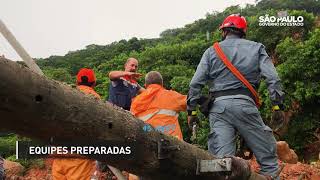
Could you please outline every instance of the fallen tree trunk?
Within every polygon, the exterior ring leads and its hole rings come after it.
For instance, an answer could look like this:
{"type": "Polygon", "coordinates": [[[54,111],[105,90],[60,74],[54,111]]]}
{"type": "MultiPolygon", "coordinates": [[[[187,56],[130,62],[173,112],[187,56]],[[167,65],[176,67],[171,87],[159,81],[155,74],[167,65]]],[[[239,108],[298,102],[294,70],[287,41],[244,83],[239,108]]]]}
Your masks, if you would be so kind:
{"type": "MultiPolygon", "coordinates": [[[[109,160],[108,164],[123,170],[152,179],[223,179],[226,177],[216,174],[196,175],[197,160],[202,160],[216,159],[211,154],[194,146],[165,135],[153,130],[149,131],[143,130],[144,122],[136,119],[128,112],[101,101],[85,96],[80,91],[32,72],[27,68],[20,65],[14,62],[1,58],[0,63],[0,97],[1,101],[0,105],[1,127],[3,129],[12,131],[25,136],[42,140],[47,140],[53,137],[58,139],[71,140],[80,140],[84,138],[88,139],[122,141],[136,142],[140,151],[138,153],[141,159],[135,160],[109,160]],[[170,158],[158,160],[158,143],[163,140],[171,145],[178,145],[180,150],[174,150],[170,152],[170,158]]],[[[263,178],[252,172],[251,180],[255,177],[263,178]]],[[[242,167],[235,167],[235,171],[242,167]]]]}

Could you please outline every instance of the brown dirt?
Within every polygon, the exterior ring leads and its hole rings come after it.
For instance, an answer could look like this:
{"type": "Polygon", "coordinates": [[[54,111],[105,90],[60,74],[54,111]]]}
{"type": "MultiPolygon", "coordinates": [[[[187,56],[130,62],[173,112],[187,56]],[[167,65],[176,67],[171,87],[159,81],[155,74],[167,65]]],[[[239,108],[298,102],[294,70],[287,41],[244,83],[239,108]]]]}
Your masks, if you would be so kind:
{"type": "MultiPolygon", "coordinates": [[[[6,180],[52,180],[51,172],[51,168],[53,161],[54,160],[49,158],[45,160],[45,166],[44,168],[40,168],[36,167],[28,169],[24,176],[20,176],[15,174],[9,174],[6,178],[6,180]]],[[[112,180],[116,179],[115,177],[114,179],[111,171],[108,171],[104,173],[99,173],[99,180],[112,180]]]]}
{"type": "Polygon", "coordinates": [[[277,144],[277,149],[278,159],[286,163],[295,164],[298,162],[298,157],[296,153],[295,154],[294,150],[290,149],[289,145],[284,141],[278,141],[277,144]]]}
{"type": "MultiPolygon", "coordinates": [[[[312,165],[304,164],[303,164],[299,162],[296,164],[292,164],[284,163],[279,160],[279,164],[284,166],[284,167],[280,175],[281,179],[282,180],[320,180],[320,160],[317,162],[312,163],[312,165]]],[[[16,180],[52,180],[51,173],[51,171],[52,159],[47,159],[45,162],[45,168],[39,169],[41,168],[32,168],[28,170],[24,176],[12,175],[11,175],[5,179],[16,180]]],[[[101,174],[99,179],[104,179],[113,180],[117,178],[112,178],[112,174],[109,170],[108,172],[101,174]]],[[[259,170],[259,166],[254,158],[250,161],[251,168],[255,171],[258,172],[259,170]]]]}
{"type": "Polygon", "coordinates": [[[19,175],[23,174],[24,168],[20,163],[10,161],[6,160],[4,160],[4,162],[3,166],[6,171],[6,173],[8,176],[12,176],[19,175]]]}
{"type": "MultiPolygon", "coordinates": [[[[281,180],[320,180],[320,161],[317,162],[313,165],[303,164],[299,162],[296,164],[292,164],[284,163],[279,160],[280,167],[283,166],[284,166],[280,174],[280,176],[281,180]]],[[[259,172],[260,168],[255,159],[251,159],[250,162],[251,167],[255,172],[259,172]]]]}
{"type": "Polygon", "coordinates": [[[320,140],[318,141],[316,141],[307,145],[306,146],[303,151],[303,158],[305,161],[309,161],[315,159],[315,158],[319,158],[320,160],[320,140]]]}

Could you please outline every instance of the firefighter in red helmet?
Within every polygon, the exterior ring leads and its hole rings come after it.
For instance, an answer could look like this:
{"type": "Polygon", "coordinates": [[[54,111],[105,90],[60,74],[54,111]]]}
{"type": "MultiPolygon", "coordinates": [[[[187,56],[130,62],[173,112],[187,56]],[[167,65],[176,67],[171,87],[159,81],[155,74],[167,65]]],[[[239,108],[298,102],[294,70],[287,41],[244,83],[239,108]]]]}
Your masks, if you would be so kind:
{"type": "Polygon", "coordinates": [[[86,94],[95,96],[96,98],[100,99],[100,95],[95,92],[93,88],[95,87],[96,83],[96,78],[93,70],[91,69],[83,68],[78,72],[77,77],[77,88],[86,94]]]}
{"type": "MultiPolygon", "coordinates": [[[[87,159],[79,155],[79,158],[72,158],[68,157],[64,158],[58,158],[54,159],[52,167],[52,174],[53,180],[80,180],[78,179],[88,180],[92,178],[90,177],[96,176],[98,172],[97,168],[96,161],[91,159],[87,159]]],[[[93,69],[81,68],[77,75],[77,79],[76,83],[79,90],[88,95],[91,95],[96,98],[100,100],[100,95],[95,92],[93,88],[95,87],[96,83],[96,78],[93,69]]]]}
{"type": "Polygon", "coordinates": [[[246,35],[247,27],[247,23],[245,17],[242,16],[238,14],[233,14],[225,18],[225,19],[221,25],[220,24],[219,30],[221,30],[223,34],[222,33],[223,40],[225,39],[228,34],[228,33],[232,32],[231,33],[235,34],[241,38],[244,38],[246,35]]]}
{"type": "Polygon", "coordinates": [[[196,106],[199,102],[202,88],[208,81],[210,95],[212,100],[208,107],[209,111],[210,133],[208,137],[208,151],[218,157],[231,156],[235,155],[236,149],[236,131],[244,139],[247,145],[254,154],[261,168],[260,173],[266,176],[275,179],[279,179],[278,172],[278,164],[276,150],[276,141],[273,135],[271,128],[264,124],[257,107],[260,103],[256,90],[258,89],[261,78],[264,78],[268,86],[269,93],[273,106],[272,108],[275,121],[283,121],[283,115],[282,106],[284,94],[282,90],[280,80],[274,66],[263,45],[259,43],[247,40],[245,38],[247,30],[247,23],[245,18],[238,14],[232,14],[225,19],[219,28],[222,32],[222,41],[216,43],[205,51],[190,84],[190,88],[187,101],[188,117],[189,123],[197,122],[197,115],[196,106]]]}

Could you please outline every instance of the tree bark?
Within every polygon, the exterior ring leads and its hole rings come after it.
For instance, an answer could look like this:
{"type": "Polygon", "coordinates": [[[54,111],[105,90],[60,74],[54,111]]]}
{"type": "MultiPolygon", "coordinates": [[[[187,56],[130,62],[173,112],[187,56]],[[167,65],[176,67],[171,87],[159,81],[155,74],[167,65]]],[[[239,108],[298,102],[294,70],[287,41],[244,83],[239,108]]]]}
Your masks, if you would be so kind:
{"type": "Polygon", "coordinates": [[[37,74],[22,66],[14,62],[1,58],[0,63],[0,97],[1,101],[0,106],[1,128],[7,130],[13,131],[21,135],[42,140],[47,140],[53,137],[58,139],[71,140],[80,140],[83,138],[96,140],[133,141],[138,145],[138,149],[143,150],[138,152],[140,159],[136,160],[111,160],[107,163],[119,169],[125,170],[134,174],[157,180],[158,179],[223,179],[226,177],[216,174],[200,175],[196,175],[196,163],[198,159],[214,159],[216,158],[207,152],[192,145],[169,136],[165,135],[153,130],[149,132],[143,130],[144,122],[133,117],[129,112],[109,104],[84,95],[83,93],[75,89],[37,74]],[[180,149],[171,152],[170,158],[162,160],[158,160],[158,154],[157,150],[158,142],[162,139],[167,141],[172,145],[178,145],[180,149]]]}

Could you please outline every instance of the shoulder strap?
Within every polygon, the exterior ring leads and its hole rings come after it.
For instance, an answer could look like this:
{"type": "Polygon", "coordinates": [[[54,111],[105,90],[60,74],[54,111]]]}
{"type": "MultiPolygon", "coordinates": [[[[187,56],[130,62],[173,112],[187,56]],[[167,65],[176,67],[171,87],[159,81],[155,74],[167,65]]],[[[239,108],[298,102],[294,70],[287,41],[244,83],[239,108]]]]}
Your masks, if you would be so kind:
{"type": "Polygon", "coordinates": [[[256,91],[248,81],[234,65],[229,61],[227,57],[222,50],[218,42],[215,42],[213,46],[219,58],[234,75],[248,88],[253,95],[255,99],[255,102],[258,108],[261,106],[261,102],[258,94],[256,91]]]}

